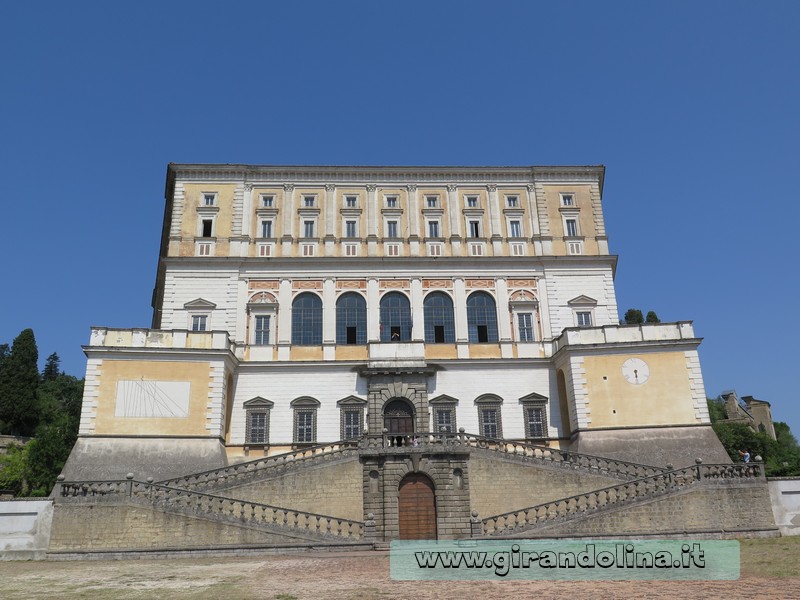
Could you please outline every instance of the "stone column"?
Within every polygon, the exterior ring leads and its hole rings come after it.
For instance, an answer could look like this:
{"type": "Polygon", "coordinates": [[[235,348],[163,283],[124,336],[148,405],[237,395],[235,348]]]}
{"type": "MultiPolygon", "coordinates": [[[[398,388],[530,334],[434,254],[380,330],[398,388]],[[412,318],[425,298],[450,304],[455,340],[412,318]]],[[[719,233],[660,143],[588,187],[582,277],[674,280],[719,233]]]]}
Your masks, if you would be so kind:
{"type": "Polygon", "coordinates": [[[336,197],[335,192],[336,186],[328,183],[325,187],[324,212],[324,227],[323,232],[325,248],[325,256],[333,256],[335,252],[335,223],[336,197]]]}
{"type": "Polygon", "coordinates": [[[240,249],[239,256],[249,256],[253,215],[253,210],[252,193],[253,185],[245,182],[243,190],[242,211],[241,228],[238,233],[242,238],[240,245],[240,249]]]}
{"type": "Polygon", "coordinates": [[[421,278],[411,278],[411,304],[412,326],[412,332],[411,337],[412,341],[424,341],[424,302],[422,284],[421,278]]]}
{"type": "Polygon", "coordinates": [[[490,219],[490,230],[491,238],[502,238],[502,233],[501,222],[500,217],[501,213],[501,209],[498,198],[496,185],[487,185],[488,197],[488,204],[490,219]]]}
{"type": "Polygon", "coordinates": [[[458,358],[469,358],[468,337],[468,330],[466,304],[466,290],[464,278],[454,278],[453,282],[454,304],[454,320],[457,348],[457,354],[458,358]]]}
{"type": "Polygon", "coordinates": [[[335,360],[336,331],[335,280],[329,277],[324,279],[323,284],[323,348],[324,360],[335,360]]]}
{"type": "Polygon", "coordinates": [[[407,186],[408,195],[407,208],[408,214],[409,232],[410,256],[420,256],[420,219],[417,192],[417,185],[411,184],[407,186]]]}
{"type": "Polygon", "coordinates": [[[292,281],[289,279],[281,279],[278,295],[278,328],[277,332],[278,352],[278,360],[289,360],[291,340],[291,325],[292,281]]]}
{"type": "Polygon", "coordinates": [[[379,286],[377,278],[367,278],[367,325],[368,341],[373,342],[380,341],[380,318],[379,295],[379,286]]]}
{"type": "Polygon", "coordinates": [[[292,243],[294,235],[295,210],[294,201],[294,184],[284,184],[284,195],[281,210],[283,211],[282,252],[283,256],[291,256],[292,252],[292,243]]]}
{"type": "Polygon", "coordinates": [[[499,339],[501,346],[501,356],[504,358],[509,358],[513,356],[511,328],[511,324],[509,312],[509,298],[507,282],[505,278],[497,278],[495,284],[495,289],[497,306],[498,326],[499,339]]]}
{"type": "Polygon", "coordinates": [[[377,256],[378,213],[380,213],[376,198],[376,185],[366,185],[366,205],[367,227],[367,252],[368,256],[377,256]]]}

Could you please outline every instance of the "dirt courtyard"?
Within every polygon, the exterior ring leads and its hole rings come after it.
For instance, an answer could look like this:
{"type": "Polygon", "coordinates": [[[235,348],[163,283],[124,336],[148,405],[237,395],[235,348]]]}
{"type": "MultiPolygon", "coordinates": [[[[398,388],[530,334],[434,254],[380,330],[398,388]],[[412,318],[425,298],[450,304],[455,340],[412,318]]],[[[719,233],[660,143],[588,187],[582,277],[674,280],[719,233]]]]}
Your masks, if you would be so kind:
{"type": "Polygon", "coordinates": [[[412,599],[416,600],[455,599],[506,600],[510,598],[568,598],[572,600],[606,598],[688,598],[721,599],[765,597],[770,598],[800,598],[800,557],[796,556],[797,543],[784,548],[774,548],[783,560],[776,577],[772,562],[767,568],[755,560],[747,563],[749,554],[758,555],[758,548],[742,549],[742,578],[737,581],[698,582],[659,581],[655,582],[521,582],[503,581],[468,582],[464,581],[432,582],[393,581],[389,575],[389,557],[387,552],[314,552],[241,558],[181,558],[157,560],[109,560],[10,562],[0,563],[0,598],[6,600],[36,598],[90,598],[99,600],[112,598],[209,599],[329,600],[412,599]]]}

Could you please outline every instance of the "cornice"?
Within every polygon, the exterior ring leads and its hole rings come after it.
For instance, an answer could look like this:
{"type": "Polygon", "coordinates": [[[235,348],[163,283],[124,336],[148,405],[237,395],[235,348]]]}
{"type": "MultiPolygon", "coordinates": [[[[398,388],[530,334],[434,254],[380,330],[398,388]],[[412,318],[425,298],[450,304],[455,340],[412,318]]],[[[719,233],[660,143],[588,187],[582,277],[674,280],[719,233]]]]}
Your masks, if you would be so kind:
{"type": "Polygon", "coordinates": [[[411,185],[433,183],[449,186],[484,184],[488,185],[507,184],[531,184],[537,182],[599,182],[602,187],[605,166],[451,166],[322,166],[221,164],[185,164],[169,163],[168,168],[168,180],[177,178],[183,181],[244,181],[248,184],[316,183],[323,186],[337,184],[398,184],[411,185]]]}

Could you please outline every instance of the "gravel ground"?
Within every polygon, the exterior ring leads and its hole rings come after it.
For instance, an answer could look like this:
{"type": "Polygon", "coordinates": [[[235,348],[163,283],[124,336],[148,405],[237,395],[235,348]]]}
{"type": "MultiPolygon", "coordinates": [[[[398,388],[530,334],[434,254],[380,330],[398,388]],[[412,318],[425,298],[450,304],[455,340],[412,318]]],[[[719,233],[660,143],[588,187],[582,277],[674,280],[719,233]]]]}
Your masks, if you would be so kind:
{"type": "Polygon", "coordinates": [[[795,577],[769,578],[745,571],[739,581],[699,582],[514,582],[510,581],[462,582],[422,582],[394,581],[389,577],[389,553],[372,552],[328,553],[329,552],[243,558],[154,560],[10,562],[0,563],[0,597],[4,600],[36,598],[91,598],[95,600],[126,598],[156,598],[163,600],[188,598],[236,600],[243,599],[300,600],[323,598],[327,600],[363,600],[396,598],[422,600],[449,598],[457,599],[504,600],[511,598],[568,598],[572,600],[607,598],[700,598],[709,599],[754,598],[800,598],[800,569],[795,577]]]}

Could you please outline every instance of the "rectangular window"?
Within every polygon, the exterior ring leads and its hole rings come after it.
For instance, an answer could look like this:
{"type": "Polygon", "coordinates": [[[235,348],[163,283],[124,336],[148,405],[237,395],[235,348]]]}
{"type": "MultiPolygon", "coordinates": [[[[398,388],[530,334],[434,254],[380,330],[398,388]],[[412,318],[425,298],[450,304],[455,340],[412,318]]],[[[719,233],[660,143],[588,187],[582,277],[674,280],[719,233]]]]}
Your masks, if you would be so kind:
{"type": "Polygon", "coordinates": [[[207,315],[192,315],[191,328],[192,331],[206,331],[207,323],[207,315]]]}
{"type": "Polygon", "coordinates": [[[562,194],[561,197],[562,202],[562,206],[574,206],[574,196],[571,194],[562,194]]]}
{"type": "Polygon", "coordinates": [[[358,245],[356,244],[345,244],[344,247],[345,252],[345,256],[357,256],[358,254],[358,245]]]}
{"type": "Polygon", "coordinates": [[[296,432],[295,443],[310,443],[314,442],[314,424],[315,410],[296,410],[296,432]]]}
{"type": "Polygon", "coordinates": [[[488,329],[488,325],[477,325],[477,343],[489,343],[488,329]]]}
{"type": "Polygon", "coordinates": [[[521,226],[521,222],[518,220],[511,220],[510,223],[510,237],[518,238],[522,237],[521,226]]]}
{"type": "Polygon", "coordinates": [[[467,196],[466,199],[466,203],[467,207],[472,208],[474,208],[478,206],[478,196],[467,196]]]}
{"type": "Polygon", "coordinates": [[[592,316],[591,312],[587,311],[576,312],[576,316],[578,327],[592,327],[592,316]]]}
{"type": "Polygon", "coordinates": [[[543,438],[547,437],[546,433],[545,410],[543,407],[530,407],[526,409],[526,419],[528,427],[528,433],[527,437],[532,438],[543,438]]]}
{"type": "Polygon", "coordinates": [[[442,325],[434,325],[434,343],[445,343],[445,327],[442,325]]]}
{"type": "Polygon", "coordinates": [[[274,201],[274,196],[270,195],[263,195],[261,198],[261,203],[262,207],[273,207],[274,201]]]}
{"type": "Polygon", "coordinates": [[[204,205],[207,206],[214,206],[215,204],[216,195],[214,194],[204,194],[204,205]]]}
{"type": "Polygon", "coordinates": [[[577,219],[565,219],[566,231],[566,235],[569,237],[574,237],[578,236],[577,219]]]}
{"type": "Polygon", "coordinates": [[[514,208],[518,207],[519,202],[517,196],[507,196],[507,206],[510,208],[514,208]]]}
{"type": "Polygon", "coordinates": [[[473,244],[469,244],[470,254],[472,256],[483,256],[484,250],[483,244],[479,243],[475,243],[473,244]]]}
{"type": "Polygon", "coordinates": [[[346,228],[345,237],[349,238],[353,238],[357,237],[356,226],[356,221],[350,220],[345,222],[346,228]]]}
{"type": "Polygon", "coordinates": [[[269,412],[262,410],[257,411],[251,410],[247,412],[246,439],[246,443],[253,444],[268,444],[268,432],[269,412]]]}
{"type": "Polygon", "coordinates": [[[259,315],[255,317],[255,332],[254,345],[269,345],[270,321],[270,316],[259,315]]]}
{"type": "Polygon", "coordinates": [[[207,238],[212,237],[213,229],[213,219],[202,219],[202,228],[201,237],[207,238]]]}
{"type": "Polygon", "coordinates": [[[354,208],[357,207],[357,196],[346,196],[345,199],[345,203],[346,207],[350,208],[354,208]]]}
{"type": "Polygon", "coordinates": [[[353,439],[361,436],[361,431],[362,411],[359,409],[349,409],[343,411],[343,439],[353,439]]]}
{"type": "Polygon", "coordinates": [[[469,223],[469,237],[476,238],[480,238],[480,221],[475,220],[471,220],[469,223]]]}
{"type": "Polygon", "coordinates": [[[431,238],[439,238],[439,221],[428,221],[429,237],[431,238]]]}
{"type": "Polygon", "coordinates": [[[428,256],[442,256],[442,244],[428,244],[428,256]]]}
{"type": "Polygon", "coordinates": [[[398,205],[398,198],[395,196],[390,196],[386,197],[386,206],[389,208],[396,208],[398,205]]]}
{"type": "Polygon", "coordinates": [[[261,238],[272,238],[272,220],[261,220],[261,238]]]}
{"type": "Polygon", "coordinates": [[[315,203],[315,197],[313,196],[304,196],[303,199],[304,207],[314,207],[315,203]]]}
{"type": "Polygon", "coordinates": [[[389,256],[399,256],[400,254],[400,245],[398,244],[387,244],[386,247],[386,254],[389,256]]]}
{"type": "Polygon", "coordinates": [[[435,433],[454,433],[454,425],[453,410],[449,408],[445,409],[435,409],[435,433]]]}
{"type": "Polygon", "coordinates": [[[438,205],[438,198],[435,196],[427,196],[426,199],[426,204],[428,208],[436,208],[438,205]]]}
{"type": "Polygon", "coordinates": [[[511,243],[511,252],[513,256],[525,256],[525,244],[519,243],[511,243]]]}
{"type": "Polygon", "coordinates": [[[532,313],[518,313],[519,339],[520,342],[530,342],[534,340],[533,336],[532,313]]]}
{"type": "Polygon", "coordinates": [[[387,221],[387,238],[398,238],[398,221],[387,221]]]}
{"type": "Polygon", "coordinates": [[[568,253],[571,255],[579,255],[583,254],[583,241],[569,241],[568,244],[568,253]]]}
{"type": "Polygon", "coordinates": [[[498,409],[493,407],[480,408],[481,426],[481,435],[490,438],[498,438],[499,436],[498,409]]]}
{"type": "Polygon", "coordinates": [[[211,256],[212,252],[213,244],[211,243],[197,243],[197,252],[198,256],[211,256]]]}
{"type": "Polygon", "coordinates": [[[312,220],[304,221],[304,237],[309,238],[314,238],[314,228],[315,222],[312,220]]]}
{"type": "Polygon", "coordinates": [[[261,257],[267,257],[272,256],[272,244],[258,244],[258,255],[261,257]]]}
{"type": "Polygon", "coordinates": [[[313,244],[302,244],[301,247],[302,252],[302,256],[307,257],[311,257],[315,256],[315,252],[316,246],[313,244]]]}

